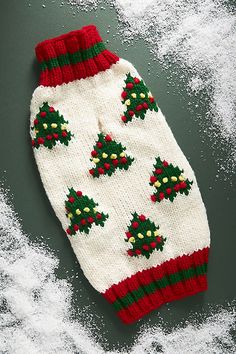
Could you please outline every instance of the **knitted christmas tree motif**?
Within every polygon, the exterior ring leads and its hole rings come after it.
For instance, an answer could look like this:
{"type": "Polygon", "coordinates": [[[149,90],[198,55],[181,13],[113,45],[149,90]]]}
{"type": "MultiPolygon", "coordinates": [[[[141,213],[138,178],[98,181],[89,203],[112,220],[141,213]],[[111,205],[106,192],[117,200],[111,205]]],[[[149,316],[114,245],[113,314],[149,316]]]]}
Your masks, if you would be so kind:
{"type": "Polygon", "coordinates": [[[150,221],[150,219],[146,218],[143,214],[139,215],[135,212],[133,215],[133,218],[126,234],[127,238],[124,241],[129,242],[133,249],[129,249],[127,252],[129,256],[139,256],[141,255],[147,257],[148,259],[154,250],[158,250],[163,251],[163,247],[166,239],[159,235],[159,226],[156,226],[154,222],[150,221]]]}
{"type": "Polygon", "coordinates": [[[71,235],[75,235],[77,231],[84,232],[88,234],[93,224],[103,226],[105,221],[108,217],[108,215],[97,211],[97,206],[98,204],[94,202],[94,200],[85,195],[83,195],[81,191],[76,191],[71,187],[67,196],[69,198],[65,202],[66,211],[66,215],[70,221],[70,225],[67,230],[67,234],[71,235]]]}
{"type": "Polygon", "coordinates": [[[68,122],[64,120],[63,116],[57,111],[46,102],[44,102],[42,106],[34,121],[34,126],[30,128],[34,131],[36,136],[32,141],[32,147],[38,148],[42,145],[50,149],[51,149],[55,146],[57,142],[60,142],[61,144],[68,145],[72,135],[70,131],[68,131],[67,126],[68,122]]]}
{"type": "Polygon", "coordinates": [[[146,86],[143,81],[136,77],[132,77],[129,72],[125,81],[126,86],[125,86],[121,95],[122,99],[122,102],[127,108],[124,114],[121,118],[124,123],[126,123],[132,120],[134,116],[138,118],[144,119],[146,114],[147,110],[151,110],[158,111],[157,105],[151,93],[146,86]]]}
{"type": "Polygon", "coordinates": [[[115,171],[117,169],[122,169],[127,170],[132,163],[134,159],[129,156],[125,153],[126,147],[122,146],[122,144],[117,142],[112,139],[110,135],[104,135],[101,133],[98,135],[98,139],[94,148],[91,152],[91,157],[92,155],[91,161],[95,162],[95,167],[89,170],[90,174],[94,177],[98,177],[101,175],[107,175],[111,176],[115,171]]]}
{"type": "Polygon", "coordinates": [[[185,178],[182,174],[184,171],[179,168],[178,166],[174,167],[170,162],[170,165],[167,161],[163,161],[158,157],[154,166],[155,170],[150,178],[150,185],[156,187],[156,191],[151,197],[152,202],[160,202],[164,199],[169,199],[172,203],[178,193],[184,194],[187,196],[193,182],[185,178]]]}

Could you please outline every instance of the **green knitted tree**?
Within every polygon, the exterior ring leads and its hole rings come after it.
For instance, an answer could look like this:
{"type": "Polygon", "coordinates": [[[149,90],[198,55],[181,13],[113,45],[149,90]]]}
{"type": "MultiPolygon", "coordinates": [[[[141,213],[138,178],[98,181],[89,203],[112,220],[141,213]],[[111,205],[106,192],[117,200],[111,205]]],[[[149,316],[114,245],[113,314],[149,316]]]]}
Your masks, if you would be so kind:
{"type": "Polygon", "coordinates": [[[164,199],[169,199],[172,203],[178,193],[188,195],[191,188],[192,182],[185,178],[182,173],[185,172],[178,167],[179,166],[174,167],[171,163],[169,164],[166,160],[162,161],[159,156],[156,160],[156,164],[154,164],[154,170],[152,175],[150,178],[150,185],[155,187],[156,191],[152,196],[151,194],[151,200],[154,202],[160,202],[164,199]]]}
{"type": "Polygon", "coordinates": [[[67,126],[68,122],[64,120],[63,116],[51,106],[45,101],[42,106],[34,121],[34,126],[30,128],[35,131],[35,137],[32,141],[32,147],[38,148],[42,145],[50,149],[51,149],[55,146],[57,142],[60,142],[61,144],[68,145],[72,135],[70,131],[68,131],[67,126]]]}
{"type": "Polygon", "coordinates": [[[91,160],[95,163],[95,167],[89,170],[89,173],[94,177],[98,177],[101,175],[106,175],[110,176],[114,173],[116,169],[122,169],[127,170],[132,163],[134,159],[129,156],[125,153],[126,147],[112,139],[110,135],[103,135],[101,132],[98,136],[98,139],[91,152],[92,157],[91,160]]]}
{"type": "Polygon", "coordinates": [[[67,234],[71,235],[75,235],[77,231],[84,232],[88,234],[93,224],[103,226],[105,221],[108,217],[108,215],[97,211],[96,207],[98,204],[94,202],[94,200],[85,195],[83,195],[81,191],[76,191],[71,187],[67,196],[69,198],[65,201],[66,211],[66,215],[70,221],[70,225],[67,230],[67,234]]]}
{"type": "Polygon", "coordinates": [[[157,105],[152,95],[142,80],[136,77],[132,77],[129,72],[125,81],[125,86],[121,95],[122,99],[122,103],[126,106],[126,110],[121,118],[124,123],[132,121],[133,117],[144,119],[146,114],[147,110],[151,110],[158,111],[157,105]]]}
{"type": "Polygon", "coordinates": [[[139,256],[141,255],[147,257],[148,259],[154,250],[158,250],[162,251],[166,239],[159,235],[159,226],[156,226],[154,222],[150,221],[150,219],[146,218],[143,214],[139,215],[135,212],[133,215],[133,218],[126,234],[127,238],[124,240],[132,246],[132,249],[129,249],[127,252],[129,256],[139,256]]]}

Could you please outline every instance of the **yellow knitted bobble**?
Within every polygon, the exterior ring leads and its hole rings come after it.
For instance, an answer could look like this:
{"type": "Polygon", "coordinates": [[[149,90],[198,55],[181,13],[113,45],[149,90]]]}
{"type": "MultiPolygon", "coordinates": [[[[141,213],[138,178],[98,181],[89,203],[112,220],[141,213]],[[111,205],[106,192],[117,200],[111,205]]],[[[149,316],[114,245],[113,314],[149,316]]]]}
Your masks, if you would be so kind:
{"type": "Polygon", "coordinates": [[[96,164],[101,160],[98,158],[93,158],[93,162],[96,164]]]}
{"type": "Polygon", "coordinates": [[[76,214],[79,215],[81,214],[81,211],[78,209],[76,209],[76,214]]]}
{"type": "Polygon", "coordinates": [[[83,210],[86,212],[90,212],[90,209],[87,207],[86,206],[83,210]]]}
{"type": "Polygon", "coordinates": [[[181,175],[180,174],[179,179],[180,181],[184,181],[185,178],[181,175]]]}
{"type": "Polygon", "coordinates": [[[130,241],[128,242],[135,243],[135,238],[134,237],[130,237],[129,240],[130,241]]]}
{"type": "Polygon", "coordinates": [[[149,238],[152,234],[152,233],[149,229],[146,234],[149,238]]]}
{"type": "Polygon", "coordinates": [[[131,103],[130,99],[128,99],[125,101],[125,105],[129,106],[131,103]]]}
{"type": "Polygon", "coordinates": [[[139,237],[137,238],[143,239],[144,237],[144,235],[140,233],[139,232],[137,236],[139,237]]]}
{"type": "Polygon", "coordinates": [[[137,97],[136,93],[133,93],[130,95],[134,98],[136,98],[137,97]]]}
{"type": "Polygon", "coordinates": [[[35,130],[36,135],[38,133],[40,132],[37,130],[35,130]]]}
{"type": "Polygon", "coordinates": [[[94,212],[97,212],[97,208],[95,206],[93,209],[94,212]]]}
{"type": "Polygon", "coordinates": [[[120,157],[125,157],[126,156],[125,152],[121,152],[123,153],[120,153],[120,157]]]}
{"type": "Polygon", "coordinates": [[[45,123],[43,123],[44,130],[45,129],[49,128],[47,127],[49,126],[45,123]]]}
{"type": "Polygon", "coordinates": [[[145,98],[145,94],[144,93],[140,93],[140,97],[143,98],[145,98]]]}
{"type": "Polygon", "coordinates": [[[111,154],[110,158],[112,159],[116,159],[117,157],[117,155],[115,154],[111,154]]]}
{"type": "Polygon", "coordinates": [[[154,232],[154,236],[158,236],[159,234],[158,230],[155,230],[154,232]]]}
{"type": "Polygon", "coordinates": [[[177,181],[177,177],[173,176],[171,176],[171,181],[176,182],[177,181]]]}
{"type": "Polygon", "coordinates": [[[72,213],[68,213],[68,218],[72,218],[73,216],[73,214],[72,213]]]}
{"type": "Polygon", "coordinates": [[[63,130],[67,130],[67,124],[63,123],[65,124],[61,124],[61,129],[63,130]]]}
{"type": "Polygon", "coordinates": [[[164,177],[162,181],[164,182],[162,183],[167,183],[168,182],[168,178],[166,177],[164,177]]]}
{"type": "Polygon", "coordinates": [[[105,160],[108,156],[109,155],[104,152],[102,155],[102,156],[105,160]]]}
{"type": "Polygon", "coordinates": [[[161,185],[162,184],[158,181],[157,180],[154,184],[154,186],[159,188],[161,185]]]}
{"type": "Polygon", "coordinates": [[[52,123],[51,126],[53,128],[57,128],[57,124],[56,123],[52,123]]]}

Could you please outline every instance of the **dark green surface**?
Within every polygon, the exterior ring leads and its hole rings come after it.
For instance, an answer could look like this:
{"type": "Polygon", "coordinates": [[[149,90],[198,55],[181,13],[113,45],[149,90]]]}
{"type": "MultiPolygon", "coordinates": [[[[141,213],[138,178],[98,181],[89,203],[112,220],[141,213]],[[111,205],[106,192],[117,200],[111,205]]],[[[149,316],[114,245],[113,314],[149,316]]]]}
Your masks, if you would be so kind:
{"type": "MultiPolygon", "coordinates": [[[[73,15],[73,11],[67,5],[60,7],[60,2],[45,1],[46,7],[42,8],[42,2],[37,0],[29,2],[24,0],[1,1],[0,23],[1,39],[0,75],[1,79],[1,162],[2,174],[14,197],[15,208],[22,220],[24,230],[28,233],[35,242],[43,240],[60,258],[59,277],[73,278],[74,296],[74,305],[76,312],[88,305],[87,313],[93,313],[93,318],[100,328],[96,332],[103,334],[103,341],[107,348],[113,345],[117,348],[122,345],[132,343],[137,332],[141,325],[146,323],[157,324],[163,319],[165,325],[169,328],[187,318],[191,311],[209,311],[209,304],[223,304],[234,297],[236,288],[234,271],[235,267],[235,208],[235,194],[228,181],[224,182],[222,177],[216,181],[217,166],[213,156],[222,155],[221,147],[212,149],[208,136],[199,132],[199,122],[195,118],[195,112],[189,112],[187,91],[176,76],[176,85],[168,86],[168,78],[170,72],[162,71],[160,63],[154,62],[144,41],[140,40],[126,51],[126,47],[116,34],[117,22],[115,11],[108,8],[94,12],[73,15]],[[76,260],[69,243],[46,197],[33,157],[29,135],[29,107],[31,96],[37,85],[39,68],[35,61],[34,48],[39,41],[77,28],[92,23],[97,25],[104,40],[109,40],[108,48],[134,64],[157,99],[178,142],[195,170],[208,214],[212,238],[212,244],[209,268],[209,290],[204,294],[200,294],[167,305],[147,316],[138,323],[128,326],[122,325],[116,317],[113,309],[90,285],[84,277],[76,260]],[[154,74],[158,72],[158,79],[153,75],[148,75],[148,61],[154,74]],[[106,33],[110,24],[109,33],[106,33]]],[[[200,113],[204,121],[204,106],[200,113]]],[[[191,98],[194,106],[198,98],[191,98]]]]}

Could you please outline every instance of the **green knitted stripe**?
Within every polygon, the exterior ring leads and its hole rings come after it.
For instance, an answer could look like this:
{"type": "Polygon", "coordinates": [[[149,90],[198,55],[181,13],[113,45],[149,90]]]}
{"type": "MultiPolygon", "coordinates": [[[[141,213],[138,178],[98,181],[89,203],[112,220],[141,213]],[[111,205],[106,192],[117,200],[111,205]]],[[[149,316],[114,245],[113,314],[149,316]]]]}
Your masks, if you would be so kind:
{"type": "Polygon", "coordinates": [[[96,56],[106,49],[104,43],[102,42],[98,42],[89,48],[82,50],[80,50],[72,54],[68,53],[52,58],[46,61],[44,61],[40,63],[41,69],[43,71],[47,69],[51,70],[52,68],[65,66],[66,65],[75,64],[80,62],[85,61],[96,56]]]}
{"type": "Polygon", "coordinates": [[[207,262],[195,268],[191,268],[184,270],[179,271],[175,273],[165,276],[158,280],[152,282],[146,285],[143,285],[139,288],[128,293],[123,297],[114,301],[113,305],[117,311],[119,311],[124,308],[126,308],[133,304],[133,303],[146,296],[153,293],[158,290],[166,287],[169,285],[173,285],[177,283],[197,276],[206,274],[207,270],[207,262]]]}

